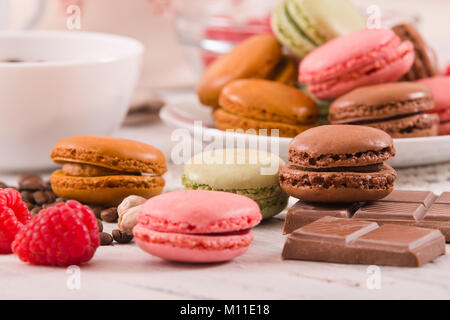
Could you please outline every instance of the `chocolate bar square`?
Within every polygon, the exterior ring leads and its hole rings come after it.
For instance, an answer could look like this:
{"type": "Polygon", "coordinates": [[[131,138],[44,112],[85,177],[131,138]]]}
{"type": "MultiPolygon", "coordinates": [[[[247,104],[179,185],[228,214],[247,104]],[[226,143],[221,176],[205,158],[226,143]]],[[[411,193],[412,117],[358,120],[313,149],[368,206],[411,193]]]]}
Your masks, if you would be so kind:
{"type": "Polygon", "coordinates": [[[400,190],[394,190],[393,192],[384,198],[377,201],[386,202],[398,202],[417,203],[422,203],[425,207],[429,207],[434,201],[437,197],[433,192],[429,191],[422,191],[400,190]]]}
{"type": "Polygon", "coordinates": [[[450,192],[446,192],[442,193],[436,200],[435,203],[446,204],[450,204],[450,192]]]}
{"type": "Polygon", "coordinates": [[[301,226],[305,225],[325,216],[330,216],[342,218],[350,218],[355,211],[362,205],[361,203],[341,204],[312,203],[299,200],[299,201],[290,208],[286,215],[283,233],[284,234],[290,233],[301,226]]]}
{"type": "Polygon", "coordinates": [[[359,219],[367,219],[386,220],[409,220],[416,221],[421,219],[425,213],[426,209],[422,203],[393,202],[372,202],[365,205],[356,212],[353,217],[359,219]]]}
{"type": "Polygon", "coordinates": [[[356,264],[367,264],[418,267],[445,253],[445,239],[440,231],[409,226],[387,224],[380,227],[376,223],[345,218],[325,217],[312,223],[295,230],[287,239],[282,252],[282,259],[291,259],[356,264]]]}

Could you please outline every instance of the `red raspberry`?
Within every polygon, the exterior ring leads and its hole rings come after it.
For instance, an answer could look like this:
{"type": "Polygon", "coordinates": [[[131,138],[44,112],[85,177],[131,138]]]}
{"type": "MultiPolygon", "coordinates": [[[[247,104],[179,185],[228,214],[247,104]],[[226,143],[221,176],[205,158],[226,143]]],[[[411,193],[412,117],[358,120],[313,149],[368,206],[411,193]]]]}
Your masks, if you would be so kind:
{"type": "Polygon", "coordinates": [[[31,217],[29,210],[23,201],[19,192],[13,189],[0,189],[0,254],[5,254],[12,253],[11,245],[16,235],[23,226],[28,223],[31,217]]]}
{"type": "Polygon", "coordinates": [[[71,200],[65,203],[61,203],[43,210],[30,221],[17,235],[12,245],[13,252],[17,254],[22,261],[32,263],[30,264],[64,266],[81,264],[90,260],[93,256],[100,243],[98,233],[98,226],[95,215],[89,207],[83,205],[76,201],[71,200]]]}
{"type": "Polygon", "coordinates": [[[449,65],[446,70],[444,74],[446,76],[450,76],[450,65],[449,65]]]}

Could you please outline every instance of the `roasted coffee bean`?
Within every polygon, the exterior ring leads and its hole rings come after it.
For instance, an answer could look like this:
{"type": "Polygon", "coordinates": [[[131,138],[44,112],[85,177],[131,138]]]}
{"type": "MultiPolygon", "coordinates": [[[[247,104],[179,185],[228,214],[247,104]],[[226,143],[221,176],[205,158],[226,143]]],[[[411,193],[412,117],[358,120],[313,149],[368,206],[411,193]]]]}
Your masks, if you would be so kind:
{"type": "Polygon", "coordinates": [[[133,239],[133,235],[132,233],[124,232],[118,229],[116,229],[112,231],[112,235],[115,241],[122,244],[127,243],[128,243],[133,239]]]}
{"type": "Polygon", "coordinates": [[[99,232],[102,232],[103,230],[103,225],[101,221],[102,220],[97,219],[97,221],[99,232]]]}
{"type": "Polygon", "coordinates": [[[21,196],[23,200],[23,201],[28,202],[34,204],[35,202],[33,195],[33,192],[25,190],[21,192],[21,196]]]}
{"type": "Polygon", "coordinates": [[[45,190],[50,191],[53,193],[53,192],[50,181],[46,181],[45,183],[44,181],[44,186],[45,190]]]}
{"type": "Polygon", "coordinates": [[[105,210],[102,210],[100,215],[102,220],[108,222],[116,222],[118,218],[117,208],[115,207],[110,208],[105,210]]]}
{"type": "Polygon", "coordinates": [[[3,189],[8,188],[8,185],[2,182],[0,182],[0,189],[3,189]]]}
{"type": "Polygon", "coordinates": [[[21,191],[25,190],[32,191],[42,190],[46,189],[44,183],[39,175],[33,174],[27,174],[22,176],[19,180],[19,190],[21,191]]]}
{"type": "Polygon", "coordinates": [[[42,209],[41,207],[37,206],[35,206],[30,212],[31,216],[33,217],[39,213],[42,209]]]}
{"type": "Polygon", "coordinates": [[[104,232],[99,232],[100,244],[101,245],[108,245],[112,244],[113,240],[113,236],[112,238],[111,234],[104,232]]]}
{"type": "Polygon", "coordinates": [[[101,219],[101,213],[104,208],[100,206],[89,205],[89,206],[95,215],[97,219],[101,219]]]}

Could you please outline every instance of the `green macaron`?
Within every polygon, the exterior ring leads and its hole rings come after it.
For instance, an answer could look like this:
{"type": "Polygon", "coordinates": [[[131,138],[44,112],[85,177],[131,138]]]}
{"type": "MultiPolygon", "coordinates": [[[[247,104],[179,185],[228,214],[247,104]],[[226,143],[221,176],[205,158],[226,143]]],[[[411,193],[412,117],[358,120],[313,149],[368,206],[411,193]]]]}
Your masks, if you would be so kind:
{"type": "Polygon", "coordinates": [[[221,149],[206,151],[191,158],[186,164],[183,170],[182,178],[182,182],[186,189],[203,190],[209,190],[229,192],[246,196],[257,202],[259,206],[264,219],[271,217],[279,213],[287,206],[288,200],[288,196],[280,187],[278,177],[279,169],[284,165],[284,161],[274,154],[256,150],[242,149],[221,149]]]}
{"type": "Polygon", "coordinates": [[[365,22],[364,18],[352,4],[347,0],[284,0],[278,4],[272,15],[271,23],[273,31],[281,43],[291,50],[296,55],[300,58],[304,57],[316,47],[334,38],[365,27],[365,22]]]}

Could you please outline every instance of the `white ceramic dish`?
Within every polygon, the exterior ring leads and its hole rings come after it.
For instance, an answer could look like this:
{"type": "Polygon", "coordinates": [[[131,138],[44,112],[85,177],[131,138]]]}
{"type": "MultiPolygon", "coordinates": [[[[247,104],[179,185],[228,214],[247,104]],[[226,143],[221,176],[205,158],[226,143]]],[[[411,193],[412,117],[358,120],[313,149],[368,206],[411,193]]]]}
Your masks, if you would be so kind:
{"type": "Polygon", "coordinates": [[[49,155],[55,142],[64,137],[83,134],[109,135],[119,128],[128,108],[130,98],[138,79],[143,48],[139,42],[130,38],[107,34],[61,31],[27,31],[25,32],[0,32],[0,60],[17,59],[25,61],[20,63],[0,62],[0,171],[18,171],[44,169],[52,165],[49,155]]]}
{"type": "MultiPolygon", "coordinates": [[[[168,125],[174,128],[182,128],[188,130],[192,133],[196,130],[194,124],[195,121],[202,121],[204,135],[218,139],[226,138],[230,140],[234,140],[235,145],[238,140],[248,146],[252,147],[263,144],[268,145],[267,150],[278,153],[281,158],[286,159],[291,138],[281,138],[263,137],[255,135],[227,132],[215,129],[211,115],[211,110],[192,101],[187,103],[171,104],[164,106],[160,113],[161,119],[168,125]],[[279,147],[274,147],[278,144],[279,147]]],[[[396,158],[388,163],[397,168],[432,164],[450,161],[450,135],[446,136],[417,138],[394,139],[394,143],[397,153],[396,158]]],[[[203,141],[204,146],[210,144],[212,141],[203,141]]]]}

